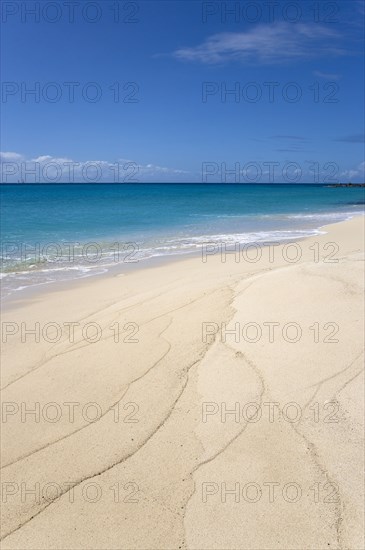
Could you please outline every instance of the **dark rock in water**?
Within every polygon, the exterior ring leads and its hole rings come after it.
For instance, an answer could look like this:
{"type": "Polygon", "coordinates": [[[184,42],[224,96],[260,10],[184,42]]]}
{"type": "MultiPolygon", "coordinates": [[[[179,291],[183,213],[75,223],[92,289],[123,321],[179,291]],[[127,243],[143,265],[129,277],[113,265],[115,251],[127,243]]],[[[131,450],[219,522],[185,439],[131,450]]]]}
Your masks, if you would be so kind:
{"type": "Polygon", "coordinates": [[[325,186],[327,187],[336,188],[343,187],[350,188],[348,187],[353,187],[358,188],[365,187],[365,183],[358,184],[354,184],[350,183],[346,184],[338,183],[340,184],[332,184],[325,186]]]}

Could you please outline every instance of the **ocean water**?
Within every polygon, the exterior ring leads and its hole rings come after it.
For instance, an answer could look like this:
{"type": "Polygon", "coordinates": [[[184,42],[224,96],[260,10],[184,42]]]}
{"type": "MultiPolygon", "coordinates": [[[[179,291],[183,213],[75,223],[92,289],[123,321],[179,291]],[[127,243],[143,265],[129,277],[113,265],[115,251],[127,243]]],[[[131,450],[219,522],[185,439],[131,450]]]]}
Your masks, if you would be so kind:
{"type": "Polygon", "coordinates": [[[317,185],[207,185],[170,184],[28,185],[0,185],[1,209],[1,284],[3,297],[28,287],[89,276],[107,271],[113,266],[143,265],[151,258],[161,256],[172,256],[200,252],[205,243],[227,243],[227,247],[241,244],[286,241],[319,234],[323,225],[347,219],[364,213],[364,188],[334,188],[317,185]]]}

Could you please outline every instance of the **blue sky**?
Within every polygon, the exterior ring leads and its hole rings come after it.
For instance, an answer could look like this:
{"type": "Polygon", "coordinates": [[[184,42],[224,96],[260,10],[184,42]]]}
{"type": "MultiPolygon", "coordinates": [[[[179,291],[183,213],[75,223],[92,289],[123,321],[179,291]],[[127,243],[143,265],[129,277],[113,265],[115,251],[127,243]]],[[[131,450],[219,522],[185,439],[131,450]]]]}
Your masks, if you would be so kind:
{"type": "Polygon", "coordinates": [[[225,181],[254,181],[263,183],[271,181],[268,166],[274,166],[274,181],[321,182],[332,176],[339,181],[364,181],[364,74],[363,44],[364,2],[356,0],[329,2],[275,2],[271,12],[267,2],[201,2],[197,0],[118,2],[106,0],[98,2],[75,2],[73,22],[70,9],[62,0],[36,16],[27,13],[37,2],[2,2],[2,105],[1,147],[3,164],[7,164],[1,181],[24,180],[23,168],[36,161],[41,167],[40,178],[53,174],[53,165],[45,172],[42,167],[48,163],[75,162],[77,179],[85,163],[97,163],[102,169],[101,180],[112,180],[113,168],[117,163],[123,177],[135,170],[136,181],[224,181],[224,168],[236,171],[225,181]],[[119,6],[119,22],[112,7],[119,6]],[[70,89],[74,86],[74,101],[70,101],[70,89]],[[25,93],[33,87],[39,96],[25,93]],[[19,163],[19,171],[11,167],[9,163],[19,163]],[[224,95],[225,88],[236,93],[224,95]],[[115,94],[119,86],[119,101],[115,94]]]}

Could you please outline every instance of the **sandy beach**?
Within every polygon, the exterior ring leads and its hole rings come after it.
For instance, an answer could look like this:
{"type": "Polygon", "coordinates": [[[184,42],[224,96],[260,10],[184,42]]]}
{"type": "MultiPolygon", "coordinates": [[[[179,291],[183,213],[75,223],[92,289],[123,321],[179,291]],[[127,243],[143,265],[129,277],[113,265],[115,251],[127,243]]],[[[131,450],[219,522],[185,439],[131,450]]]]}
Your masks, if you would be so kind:
{"type": "Polygon", "coordinates": [[[364,381],[363,377],[364,323],[364,217],[357,218],[323,228],[325,234],[292,244],[248,250],[246,256],[209,251],[205,261],[195,257],[152,268],[86,279],[56,291],[52,286],[26,300],[20,299],[4,309],[2,317],[2,549],[256,550],[357,549],[364,548],[363,458],[364,381]]]}

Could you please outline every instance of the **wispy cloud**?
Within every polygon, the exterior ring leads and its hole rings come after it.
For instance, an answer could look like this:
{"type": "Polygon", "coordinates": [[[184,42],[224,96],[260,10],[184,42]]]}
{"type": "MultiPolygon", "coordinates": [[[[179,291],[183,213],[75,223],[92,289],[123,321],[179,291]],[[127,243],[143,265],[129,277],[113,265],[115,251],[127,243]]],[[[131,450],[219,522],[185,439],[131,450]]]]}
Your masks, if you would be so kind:
{"type": "Polygon", "coordinates": [[[301,152],[301,149],[299,148],[278,148],[280,149],[275,149],[276,152],[281,152],[288,153],[288,152],[292,153],[296,153],[301,152]]]}
{"type": "Polygon", "coordinates": [[[282,153],[295,153],[310,152],[303,148],[309,141],[308,139],[302,136],[294,135],[275,135],[268,138],[279,143],[276,144],[281,146],[279,148],[273,149],[277,152],[282,153]]]}
{"type": "Polygon", "coordinates": [[[309,58],[333,55],[337,56],[346,54],[345,50],[339,44],[341,37],[335,30],[319,25],[301,24],[295,25],[288,23],[277,23],[273,24],[261,24],[246,32],[238,33],[221,33],[213,35],[201,44],[194,47],[187,47],[177,50],[173,54],[177,59],[212,64],[230,61],[250,62],[254,61],[265,64],[279,63],[309,58]]]}
{"type": "Polygon", "coordinates": [[[340,137],[341,138],[337,138],[333,141],[341,142],[350,143],[365,143],[365,134],[358,133],[360,134],[356,134],[340,137]]]}
{"type": "Polygon", "coordinates": [[[317,70],[313,72],[314,76],[328,80],[334,81],[332,80],[338,80],[342,78],[342,75],[334,73],[327,73],[319,71],[318,72],[317,70]]]}
{"type": "Polygon", "coordinates": [[[301,136],[293,135],[273,135],[275,136],[271,136],[270,139],[277,140],[286,140],[303,141],[308,141],[305,137],[301,136]]]}

